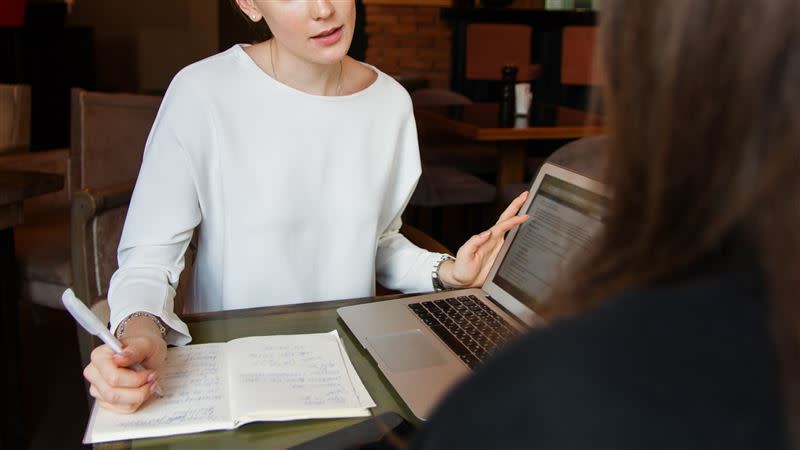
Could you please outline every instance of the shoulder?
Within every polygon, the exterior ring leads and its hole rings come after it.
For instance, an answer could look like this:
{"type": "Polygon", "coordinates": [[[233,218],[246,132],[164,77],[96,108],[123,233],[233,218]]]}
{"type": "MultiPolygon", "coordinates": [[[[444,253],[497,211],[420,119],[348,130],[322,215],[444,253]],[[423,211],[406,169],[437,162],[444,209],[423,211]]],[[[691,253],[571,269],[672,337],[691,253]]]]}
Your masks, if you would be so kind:
{"type": "Polygon", "coordinates": [[[348,80],[348,93],[356,94],[362,91],[368,91],[371,95],[367,98],[379,100],[383,110],[392,110],[399,111],[404,115],[410,115],[413,109],[410,96],[407,90],[391,76],[383,72],[376,67],[347,57],[345,61],[344,70],[352,73],[348,80]]]}
{"type": "Polygon", "coordinates": [[[243,62],[241,57],[245,52],[236,45],[229,49],[193,63],[183,68],[173,77],[167,90],[166,96],[178,94],[183,94],[195,96],[201,96],[219,91],[226,86],[238,84],[234,78],[243,62]]]}

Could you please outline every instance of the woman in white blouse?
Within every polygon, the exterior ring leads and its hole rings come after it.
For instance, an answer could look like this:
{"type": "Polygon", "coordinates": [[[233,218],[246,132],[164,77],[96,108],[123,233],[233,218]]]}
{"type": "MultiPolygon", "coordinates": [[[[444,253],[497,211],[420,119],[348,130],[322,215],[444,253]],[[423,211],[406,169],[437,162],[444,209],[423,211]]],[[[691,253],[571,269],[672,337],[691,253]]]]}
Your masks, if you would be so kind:
{"type": "Polygon", "coordinates": [[[119,267],[110,284],[111,325],[127,348],[117,356],[106,346],[97,347],[84,374],[99,405],[122,412],[134,412],[157,388],[157,370],[164,361],[167,344],[184,345],[191,340],[188,329],[173,311],[173,300],[186,249],[198,224],[201,229],[188,311],[209,311],[369,296],[373,294],[376,277],[386,287],[412,293],[433,290],[431,273],[436,270],[445,287],[481,286],[507,231],[527,219],[516,214],[525,199],[524,194],[511,203],[495,226],[465,242],[454,259],[417,248],[399,233],[401,215],[421,174],[417,138],[410,96],[398,83],[375,68],[346,57],[354,31],[355,9],[354,0],[257,1],[235,0],[239,8],[252,22],[266,21],[274,38],[251,46],[240,45],[184,68],[173,79],[149,136],[119,248],[119,267]],[[125,368],[138,361],[149,369],[140,373],[125,368]]]}

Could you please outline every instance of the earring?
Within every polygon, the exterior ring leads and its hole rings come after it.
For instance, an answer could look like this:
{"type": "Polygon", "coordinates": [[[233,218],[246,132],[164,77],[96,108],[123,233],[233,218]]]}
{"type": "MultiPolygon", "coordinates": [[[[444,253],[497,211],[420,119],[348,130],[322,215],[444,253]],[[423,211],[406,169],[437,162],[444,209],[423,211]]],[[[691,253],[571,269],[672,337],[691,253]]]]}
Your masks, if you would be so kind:
{"type": "Polygon", "coordinates": [[[257,20],[257,15],[253,14],[252,16],[251,14],[251,17],[253,21],[257,20]]]}

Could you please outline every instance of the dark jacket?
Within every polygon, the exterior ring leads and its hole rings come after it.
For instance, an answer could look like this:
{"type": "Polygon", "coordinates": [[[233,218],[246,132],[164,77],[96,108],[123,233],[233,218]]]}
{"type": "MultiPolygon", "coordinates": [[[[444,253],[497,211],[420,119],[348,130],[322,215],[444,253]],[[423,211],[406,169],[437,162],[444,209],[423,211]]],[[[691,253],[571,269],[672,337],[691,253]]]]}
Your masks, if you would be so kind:
{"type": "Polygon", "coordinates": [[[764,293],[757,269],[751,264],[725,264],[707,271],[704,276],[663,286],[631,290],[609,299],[602,307],[584,315],[530,333],[502,351],[452,392],[417,435],[410,446],[417,449],[512,448],[562,449],[788,449],[783,421],[776,349],[768,329],[764,293]]]}

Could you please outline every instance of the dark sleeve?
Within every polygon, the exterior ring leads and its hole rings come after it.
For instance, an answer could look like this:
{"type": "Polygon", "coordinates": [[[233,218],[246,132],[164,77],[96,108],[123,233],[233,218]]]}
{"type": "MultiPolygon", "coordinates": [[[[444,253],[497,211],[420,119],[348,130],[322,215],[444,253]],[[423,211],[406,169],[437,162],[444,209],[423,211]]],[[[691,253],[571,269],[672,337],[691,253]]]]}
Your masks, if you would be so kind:
{"type": "Polygon", "coordinates": [[[454,389],[413,439],[411,449],[516,448],[547,449],[608,448],[627,449],[785,448],[776,360],[762,307],[736,292],[705,286],[684,292],[638,292],[610,302],[598,311],[530,333],[505,349],[454,389]]]}

